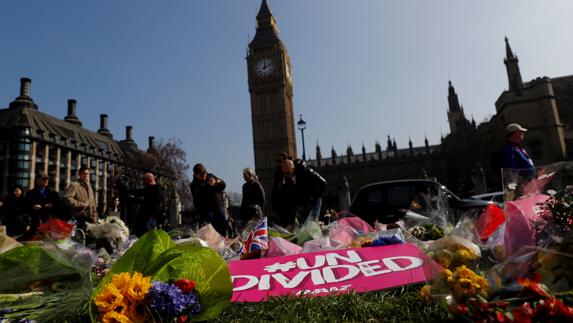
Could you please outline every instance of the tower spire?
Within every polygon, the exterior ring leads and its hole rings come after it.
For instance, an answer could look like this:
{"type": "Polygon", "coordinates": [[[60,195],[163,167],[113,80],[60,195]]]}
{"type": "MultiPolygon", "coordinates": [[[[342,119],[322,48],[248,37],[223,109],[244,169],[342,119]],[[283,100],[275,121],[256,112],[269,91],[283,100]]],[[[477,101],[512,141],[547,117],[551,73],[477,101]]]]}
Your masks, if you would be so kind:
{"type": "Polygon", "coordinates": [[[452,84],[451,80],[449,80],[448,83],[448,94],[449,112],[461,111],[461,107],[459,101],[458,96],[452,84]]]}
{"type": "Polygon", "coordinates": [[[505,37],[506,51],[506,58],[504,59],[504,63],[506,66],[507,74],[508,76],[509,90],[518,92],[519,93],[523,87],[523,83],[518,63],[519,63],[518,57],[512,51],[507,37],[505,37]]]}
{"type": "Polygon", "coordinates": [[[512,51],[512,50],[510,46],[509,41],[506,35],[505,39],[506,51],[506,58],[507,60],[512,59],[517,59],[517,58],[512,51]]]}
{"type": "Polygon", "coordinates": [[[260,8],[258,13],[256,17],[258,21],[259,20],[262,20],[267,19],[270,17],[272,17],[272,15],[271,11],[267,2],[267,0],[262,0],[260,8]]]}
{"type": "Polygon", "coordinates": [[[260,9],[256,17],[257,21],[257,31],[265,30],[266,29],[271,30],[278,38],[278,32],[275,18],[274,17],[266,0],[262,0],[260,9]]]}

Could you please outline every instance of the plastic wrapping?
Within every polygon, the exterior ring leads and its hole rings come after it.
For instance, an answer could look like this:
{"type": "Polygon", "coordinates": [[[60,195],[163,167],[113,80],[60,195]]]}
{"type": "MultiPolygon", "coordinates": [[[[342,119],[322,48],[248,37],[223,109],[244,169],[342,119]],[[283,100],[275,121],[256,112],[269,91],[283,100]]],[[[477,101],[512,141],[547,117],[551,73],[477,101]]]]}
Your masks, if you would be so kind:
{"type": "Polygon", "coordinates": [[[428,247],[428,255],[438,263],[447,268],[454,269],[462,265],[470,265],[476,262],[481,256],[481,250],[476,244],[469,240],[455,236],[448,236],[435,241],[428,247]]]}
{"type": "Polygon", "coordinates": [[[269,248],[267,253],[267,257],[274,257],[283,256],[302,253],[301,252],[303,248],[283,238],[279,237],[270,237],[269,248]]]}
{"type": "Polygon", "coordinates": [[[338,249],[336,248],[342,247],[338,241],[331,239],[327,237],[317,239],[308,241],[305,242],[303,247],[301,253],[306,253],[338,249]]]}
{"type": "Polygon", "coordinates": [[[309,215],[303,224],[300,228],[295,229],[294,234],[296,237],[297,244],[301,245],[308,241],[318,239],[323,237],[322,230],[319,224],[314,216],[309,215]]]}
{"type": "Polygon", "coordinates": [[[350,246],[353,240],[368,233],[375,231],[370,225],[361,219],[355,216],[348,212],[346,212],[347,216],[340,218],[332,223],[326,227],[326,230],[330,239],[338,241],[341,244],[345,246],[350,246]]]}
{"type": "Polygon", "coordinates": [[[353,240],[350,246],[354,248],[366,247],[373,246],[381,246],[395,244],[405,243],[406,240],[403,233],[401,229],[397,228],[394,229],[372,232],[366,234],[358,237],[353,240]]]}
{"type": "Polygon", "coordinates": [[[513,287],[519,279],[524,277],[531,278],[539,274],[542,283],[546,285],[552,292],[565,292],[573,289],[573,256],[573,250],[572,241],[566,241],[559,245],[555,246],[555,250],[531,246],[526,246],[521,249],[503,262],[491,268],[489,273],[490,281],[497,291],[501,293],[513,287]]]}
{"type": "Polygon", "coordinates": [[[0,309],[9,309],[9,313],[3,314],[4,318],[15,321],[24,320],[31,320],[44,322],[59,321],[80,321],[85,320],[92,288],[90,277],[91,268],[96,256],[94,252],[80,245],[74,244],[65,251],[52,242],[46,242],[39,245],[25,245],[0,254],[0,271],[4,275],[0,283],[0,309]]]}

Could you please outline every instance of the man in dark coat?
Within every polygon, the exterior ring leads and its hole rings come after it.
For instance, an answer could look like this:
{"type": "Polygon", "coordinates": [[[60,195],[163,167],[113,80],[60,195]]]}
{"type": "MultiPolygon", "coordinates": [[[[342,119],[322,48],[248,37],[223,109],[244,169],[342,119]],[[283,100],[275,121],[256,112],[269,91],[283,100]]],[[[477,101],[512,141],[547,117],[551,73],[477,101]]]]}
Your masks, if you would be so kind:
{"type": "Polygon", "coordinates": [[[49,177],[46,175],[39,175],[36,179],[34,188],[27,193],[25,198],[27,211],[31,218],[31,224],[30,229],[27,234],[30,238],[38,233],[39,224],[46,222],[50,216],[56,216],[58,215],[54,212],[59,205],[60,201],[58,193],[52,190],[49,186],[49,177]]]}
{"type": "Polygon", "coordinates": [[[161,186],[157,183],[153,174],[149,172],[144,174],[143,181],[144,187],[134,192],[134,194],[136,201],[140,206],[138,214],[135,220],[134,229],[134,233],[139,237],[146,233],[148,231],[155,229],[159,221],[163,215],[164,192],[161,186]]]}
{"type": "Polygon", "coordinates": [[[309,215],[319,217],[322,200],[322,195],[326,188],[327,182],[313,169],[305,165],[304,161],[297,159],[295,161],[288,159],[281,162],[281,169],[282,175],[275,178],[271,199],[272,205],[278,216],[280,225],[292,230],[296,222],[297,214],[301,221],[309,215]]]}
{"type": "Polygon", "coordinates": [[[208,173],[204,165],[199,163],[193,167],[193,180],[190,186],[194,205],[204,221],[211,223],[217,232],[223,236],[226,236],[226,221],[224,205],[224,198],[223,193],[226,187],[225,182],[214,175],[208,173]]]}

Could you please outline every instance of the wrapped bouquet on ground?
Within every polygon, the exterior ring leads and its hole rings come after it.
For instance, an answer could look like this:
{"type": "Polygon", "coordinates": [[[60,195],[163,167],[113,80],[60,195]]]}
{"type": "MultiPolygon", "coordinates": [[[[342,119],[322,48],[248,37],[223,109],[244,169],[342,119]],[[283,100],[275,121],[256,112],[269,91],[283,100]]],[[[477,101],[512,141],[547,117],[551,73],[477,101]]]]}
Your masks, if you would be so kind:
{"type": "Polygon", "coordinates": [[[145,233],[112,267],[96,288],[90,304],[90,314],[93,322],[166,322],[170,321],[184,322],[213,319],[230,303],[232,288],[229,270],[225,261],[214,251],[209,248],[193,245],[176,246],[167,233],[159,229],[145,233]]]}

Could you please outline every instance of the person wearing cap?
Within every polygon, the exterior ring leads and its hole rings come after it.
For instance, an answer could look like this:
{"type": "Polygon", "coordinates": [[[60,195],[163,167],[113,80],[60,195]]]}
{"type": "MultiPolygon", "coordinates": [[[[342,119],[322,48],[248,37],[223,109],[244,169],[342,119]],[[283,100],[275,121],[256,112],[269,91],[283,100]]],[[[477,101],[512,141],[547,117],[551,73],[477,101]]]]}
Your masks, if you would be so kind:
{"type": "Polygon", "coordinates": [[[511,123],[505,129],[507,138],[507,142],[501,150],[501,162],[502,168],[506,168],[522,170],[529,170],[534,171],[534,163],[525,150],[521,146],[525,133],[527,129],[516,123],[511,123]]]}

